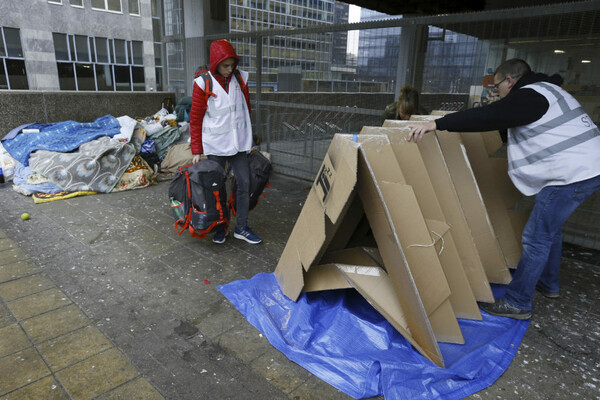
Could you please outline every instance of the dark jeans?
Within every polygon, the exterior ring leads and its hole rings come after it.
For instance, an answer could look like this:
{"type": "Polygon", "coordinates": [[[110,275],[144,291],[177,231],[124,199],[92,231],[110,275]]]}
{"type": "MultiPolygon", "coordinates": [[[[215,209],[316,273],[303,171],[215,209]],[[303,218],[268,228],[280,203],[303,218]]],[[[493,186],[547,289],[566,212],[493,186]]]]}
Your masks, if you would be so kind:
{"type": "Polygon", "coordinates": [[[532,301],[538,281],[542,288],[552,293],[559,292],[559,282],[558,275],[562,252],[562,226],[580,204],[600,188],[600,175],[590,179],[562,186],[548,186],[544,188],[537,194],[534,207],[522,234],[523,251],[512,281],[507,288],[505,298],[507,302],[521,309],[532,310],[532,301]]]}
{"type": "Polygon", "coordinates": [[[250,174],[249,169],[248,156],[246,152],[240,152],[232,156],[222,156],[208,155],[207,158],[217,162],[224,168],[227,161],[232,168],[237,184],[236,209],[237,217],[237,227],[242,228],[247,226],[249,209],[249,184],[250,174]]]}

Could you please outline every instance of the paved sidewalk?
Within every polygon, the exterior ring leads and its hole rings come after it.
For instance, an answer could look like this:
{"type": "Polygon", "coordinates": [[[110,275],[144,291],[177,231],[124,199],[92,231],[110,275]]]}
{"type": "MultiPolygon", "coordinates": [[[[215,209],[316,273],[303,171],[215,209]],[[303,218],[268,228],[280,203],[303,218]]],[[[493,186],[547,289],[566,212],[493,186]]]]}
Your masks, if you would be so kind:
{"type": "MultiPolygon", "coordinates": [[[[254,246],[228,236],[226,244],[216,246],[209,239],[198,240],[186,234],[179,236],[174,230],[167,199],[168,181],[143,189],[106,195],[87,196],[39,204],[5,187],[0,187],[0,399],[161,399],[177,400],[216,399],[346,399],[350,398],[284,357],[222,296],[215,286],[273,271],[307,195],[308,183],[275,175],[267,196],[250,215],[250,225],[265,242],[254,246]],[[31,220],[21,221],[20,214],[30,212],[31,220]]],[[[600,382],[597,371],[600,359],[600,252],[569,246],[565,252],[561,274],[563,285],[561,300],[549,300],[536,294],[533,320],[517,355],[505,374],[491,387],[473,395],[471,399],[600,399],[600,382]]]]}

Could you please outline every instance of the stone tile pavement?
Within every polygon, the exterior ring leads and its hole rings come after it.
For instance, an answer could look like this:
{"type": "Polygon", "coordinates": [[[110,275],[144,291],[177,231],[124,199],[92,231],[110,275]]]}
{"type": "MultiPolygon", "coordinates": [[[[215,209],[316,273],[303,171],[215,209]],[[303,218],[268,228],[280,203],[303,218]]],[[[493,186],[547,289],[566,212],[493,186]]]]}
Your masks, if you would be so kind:
{"type": "MultiPolygon", "coordinates": [[[[223,246],[175,233],[167,199],[168,181],[145,189],[105,195],[94,195],[40,204],[11,190],[8,186],[0,187],[0,399],[249,399],[346,399],[350,398],[284,357],[222,296],[215,286],[273,271],[307,195],[307,182],[275,175],[265,200],[251,213],[250,224],[265,241],[256,247],[230,237],[223,246]],[[23,211],[31,214],[30,221],[19,220],[23,211]]],[[[600,364],[600,252],[567,245],[561,272],[563,287],[560,301],[536,296],[534,316],[517,355],[508,370],[493,386],[469,397],[473,399],[600,399],[600,382],[597,371],[600,364]]]]}
{"type": "Polygon", "coordinates": [[[162,395],[147,381],[127,358],[95,325],[85,314],[18,246],[5,232],[0,231],[0,399],[127,399],[165,399],[162,395]]]}

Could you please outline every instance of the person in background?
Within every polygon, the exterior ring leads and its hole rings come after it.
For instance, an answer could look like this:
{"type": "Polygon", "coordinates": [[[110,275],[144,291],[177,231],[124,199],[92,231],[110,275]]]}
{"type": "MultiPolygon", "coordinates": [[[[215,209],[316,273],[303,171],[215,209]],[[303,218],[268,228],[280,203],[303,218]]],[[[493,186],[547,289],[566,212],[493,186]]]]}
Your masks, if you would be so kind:
{"type": "Polygon", "coordinates": [[[412,127],[407,140],[419,142],[426,133],[437,129],[458,132],[482,132],[508,128],[508,173],[515,186],[526,196],[536,195],[535,204],[522,235],[523,252],[511,282],[507,287],[505,295],[494,303],[481,303],[481,309],[491,314],[519,319],[529,319],[532,314],[532,300],[536,289],[547,298],[559,298],[559,271],[562,247],[561,228],[573,211],[587,198],[600,188],[600,131],[575,98],[561,88],[562,78],[558,75],[549,76],[532,72],[529,65],[521,59],[510,59],[501,64],[494,73],[494,86],[501,99],[486,106],[453,113],[423,125],[412,127]]]}
{"type": "MultiPolygon", "coordinates": [[[[239,59],[231,43],[226,40],[218,40],[211,43],[209,76],[212,83],[212,93],[207,86],[203,76],[198,76],[194,81],[190,119],[191,148],[193,156],[193,163],[200,161],[200,157],[203,153],[210,160],[217,161],[225,170],[226,162],[232,167],[237,183],[236,211],[237,215],[236,226],[233,235],[237,238],[256,245],[263,240],[248,227],[249,201],[249,182],[250,176],[248,154],[252,147],[252,129],[250,115],[249,93],[247,85],[248,73],[243,71],[236,72],[239,59]]],[[[222,244],[226,241],[227,232],[223,229],[214,232],[213,243],[222,244]]]]}
{"type": "Polygon", "coordinates": [[[411,116],[416,114],[421,115],[426,115],[429,113],[419,105],[419,94],[416,88],[410,85],[406,85],[401,88],[401,93],[397,101],[388,105],[383,112],[383,119],[409,120],[411,116]]]}

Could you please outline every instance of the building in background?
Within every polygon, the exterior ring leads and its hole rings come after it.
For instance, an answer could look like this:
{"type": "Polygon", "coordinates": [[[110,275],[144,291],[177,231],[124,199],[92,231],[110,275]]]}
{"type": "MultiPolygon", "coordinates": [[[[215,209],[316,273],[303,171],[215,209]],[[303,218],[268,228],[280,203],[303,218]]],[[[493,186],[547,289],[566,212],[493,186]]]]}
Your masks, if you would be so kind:
{"type": "Polygon", "coordinates": [[[157,0],[3,0],[0,6],[0,31],[2,40],[0,46],[0,89],[64,90],[119,91],[148,91],[157,89],[157,62],[162,65],[160,52],[155,58],[155,44],[159,42],[153,35],[153,11],[158,9],[157,0]]]}
{"type": "MultiPolygon", "coordinates": [[[[385,28],[362,30],[359,35],[359,40],[357,62],[357,79],[364,81],[371,81],[371,84],[361,85],[363,89],[369,88],[374,91],[394,91],[394,83],[397,78],[397,68],[399,56],[400,40],[402,32],[402,28],[398,27],[385,28]]],[[[360,22],[403,18],[401,16],[392,16],[368,9],[362,8],[360,16],[360,22]]]]}

